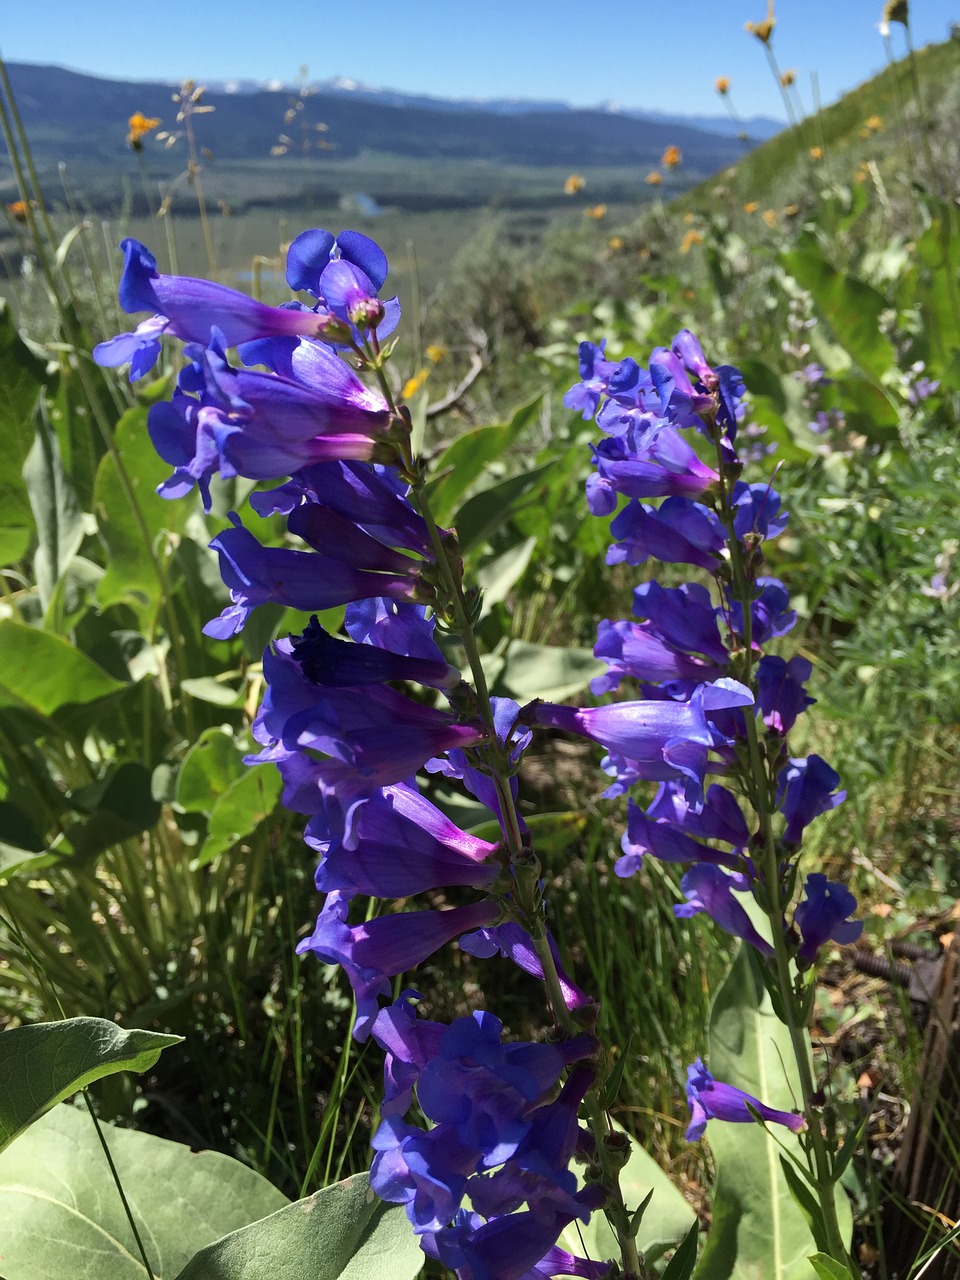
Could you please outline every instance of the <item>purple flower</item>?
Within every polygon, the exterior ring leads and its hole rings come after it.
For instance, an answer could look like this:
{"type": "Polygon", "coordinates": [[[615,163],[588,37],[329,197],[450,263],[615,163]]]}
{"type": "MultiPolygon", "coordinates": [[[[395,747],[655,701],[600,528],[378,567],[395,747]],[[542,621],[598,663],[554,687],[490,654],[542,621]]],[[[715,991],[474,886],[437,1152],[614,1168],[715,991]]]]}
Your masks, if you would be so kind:
{"type": "MultiPolygon", "coordinates": [[[[782,582],[772,577],[757,577],[756,582],[759,592],[750,604],[752,626],[751,637],[753,648],[758,648],[773,638],[778,638],[788,633],[796,623],[797,613],[791,609],[789,594],[782,582]]],[[[736,635],[743,637],[743,609],[740,601],[732,601],[730,605],[730,625],[736,635]]]]}
{"type": "Polygon", "coordinates": [[[623,438],[604,439],[592,449],[597,472],[587,480],[587,496],[592,515],[611,514],[616,506],[618,493],[635,499],[676,495],[692,498],[700,495],[719,479],[717,473],[704,463],[673,427],[661,423],[652,427],[634,448],[623,438]]]}
{"type": "Polygon", "coordinates": [[[712,572],[716,569],[720,552],[724,545],[726,534],[718,516],[703,505],[682,497],[669,497],[656,509],[632,499],[611,523],[610,531],[616,541],[607,554],[607,564],[626,562],[631,565],[643,564],[650,556],[665,562],[692,564],[712,572]]]}
{"type": "Polygon", "coordinates": [[[292,652],[291,642],[282,640],[265,652],[263,662],[268,689],[253,726],[253,735],[266,749],[249,760],[276,762],[285,781],[284,805],[311,813],[324,812],[326,787],[340,787],[339,797],[344,807],[384,786],[407,779],[431,757],[448,749],[478,745],[488,732],[478,721],[459,723],[451,714],[408,698],[386,685],[321,688],[306,679],[292,652]],[[306,751],[321,752],[332,758],[317,762],[302,754],[306,751]]]}
{"type": "Polygon", "coordinates": [[[717,1081],[706,1068],[699,1057],[688,1069],[687,1096],[691,1111],[691,1120],[685,1135],[688,1141],[695,1141],[703,1135],[708,1121],[712,1119],[735,1123],[754,1123],[755,1117],[748,1108],[752,1108],[765,1122],[782,1124],[796,1134],[806,1128],[806,1122],[801,1115],[772,1108],[737,1087],[717,1081]]]}
{"type": "Polygon", "coordinates": [[[757,541],[772,539],[782,532],[788,521],[787,513],[780,513],[781,497],[768,483],[747,484],[739,480],[733,489],[734,527],[737,537],[744,541],[749,537],[757,541]]]}
{"type": "Polygon", "coordinates": [[[353,1034],[358,1041],[367,1040],[378,1009],[378,997],[390,995],[392,977],[415,967],[444,945],[468,930],[492,923],[500,913],[500,906],[490,899],[441,912],[427,911],[390,915],[352,926],[346,923],[349,907],[348,898],[338,891],[328,894],[312,935],[298,943],[297,954],[314,951],[324,963],[342,966],[349,979],[357,1002],[357,1016],[353,1034]]]}
{"type": "Polygon", "coordinates": [[[379,394],[366,388],[342,360],[322,346],[301,341],[297,346],[312,356],[302,364],[311,377],[300,381],[268,373],[233,369],[227,362],[220,342],[209,347],[190,345],[184,350],[195,362],[182,374],[171,401],[152,405],[147,422],[152,441],[159,455],[176,469],[159,490],[164,497],[180,497],[198,482],[209,510],[209,481],[214,474],[262,479],[275,479],[316,463],[348,459],[367,461],[392,447],[380,442],[392,423],[388,406],[379,394]]]}
{"type": "Polygon", "coordinates": [[[588,342],[581,342],[579,346],[579,366],[582,381],[574,385],[563,397],[563,405],[571,410],[580,411],[584,420],[590,420],[595,416],[602,395],[606,393],[610,375],[617,367],[616,362],[607,361],[604,357],[605,340],[598,345],[588,342]]]}
{"type": "Polygon", "coordinates": [[[318,320],[312,312],[267,306],[240,292],[203,279],[160,274],[154,256],[139,242],[129,237],[120,243],[126,259],[119,290],[119,302],[125,312],[149,311],[155,313],[154,321],[139,326],[135,334],[125,334],[97,346],[93,353],[96,363],[112,367],[131,360],[131,380],[151,369],[160,352],[159,333],[167,331],[186,342],[208,343],[212,328],[221,331],[226,346],[232,347],[256,338],[271,336],[317,336],[318,320]]]}
{"type": "MultiPolygon", "coordinates": [[[[340,322],[356,342],[366,330],[375,330],[379,341],[393,332],[400,318],[400,307],[396,296],[382,303],[378,295],[388,273],[387,258],[377,243],[356,231],[343,231],[335,238],[325,230],[312,230],[301,233],[290,245],[287,258],[286,280],[293,290],[307,292],[318,299],[319,309],[340,322]]],[[[338,345],[342,342],[333,326],[330,331],[338,345]]]]}
{"type": "Polygon", "coordinates": [[[499,847],[460,830],[443,813],[411,787],[398,783],[374,793],[355,813],[348,828],[344,815],[337,813],[314,816],[306,827],[306,842],[323,855],[316,874],[316,888],[323,893],[339,890],[352,896],[360,893],[379,898],[398,898],[448,886],[463,885],[483,891],[491,887],[500,874],[500,865],[491,859],[499,847]]]}
{"type": "MultiPolygon", "coordinates": [[[[485,927],[460,939],[461,949],[479,958],[489,958],[498,952],[502,957],[511,959],[522,970],[542,980],[544,976],[542,965],[529,933],[517,923],[509,921],[493,927],[485,927]]],[[[571,980],[562,967],[558,950],[554,938],[547,932],[547,941],[553,958],[566,1009],[572,1011],[589,1007],[594,1004],[591,998],[571,980]]]]}
{"type": "Polygon", "coordinates": [[[558,728],[590,738],[606,747],[610,752],[645,768],[640,776],[660,781],[688,776],[701,788],[707,750],[718,736],[707,720],[707,713],[721,708],[751,705],[754,698],[746,687],[733,680],[722,678],[713,683],[699,686],[689,701],[684,703],[651,699],[594,708],[578,708],[546,703],[532,704],[524,713],[532,723],[558,728]]]}
{"type": "Polygon", "coordinates": [[[856,898],[844,885],[828,881],[822,873],[812,873],[807,877],[804,900],[796,907],[795,923],[803,939],[798,952],[798,959],[808,965],[813,964],[820,947],[831,940],[841,944],[855,942],[863,930],[863,921],[852,921],[847,918],[858,908],[856,898]]]}
{"type": "Polygon", "coordinates": [[[651,624],[604,620],[599,623],[594,655],[608,664],[608,673],[592,678],[590,687],[595,697],[617,689],[622,678],[627,677],[643,682],[708,681],[721,675],[722,668],[671,648],[661,639],[651,624]]]}
{"type": "Polygon", "coordinates": [[[674,907],[674,914],[679,918],[688,918],[703,911],[726,932],[747,942],[763,955],[769,957],[774,956],[774,949],[756,930],[743,906],[733,896],[735,890],[743,892],[749,889],[749,881],[745,875],[729,875],[718,866],[700,862],[691,867],[682,878],[681,889],[688,902],[674,907]]]}
{"type": "Polygon", "coordinates": [[[735,869],[740,860],[735,854],[714,849],[702,844],[669,822],[655,821],[648,816],[631,800],[628,806],[628,828],[621,841],[623,856],[614,864],[617,877],[626,878],[639,871],[644,853],[648,853],[660,860],[674,863],[703,862],[735,869]]]}
{"type": "Polygon", "coordinates": [[[370,644],[348,642],[329,635],[314,615],[301,636],[292,639],[293,653],[307,679],[320,685],[333,686],[363,685],[396,681],[411,681],[439,689],[453,689],[462,682],[461,671],[442,660],[413,658],[370,644]]]}
{"type": "Polygon", "coordinates": [[[792,728],[799,714],[817,700],[807,694],[804,683],[812,674],[812,663],[800,656],[795,656],[788,661],[776,655],[764,655],[757,666],[758,703],[765,725],[779,733],[786,734],[792,728]]]}
{"type": "Polygon", "coordinates": [[[840,782],[839,775],[818,755],[812,754],[806,758],[792,758],[777,776],[776,804],[787,820],[783,838],[788,845],[800,845],[805,827],[816,817],[837,807],[846,797],[845,790],[834,793],[840,782]]]}
{"type": "Polygon", "coordinates": [[[669,782],[661,785],[646,814],[649,818],[670,823],[682,828],[686,834],[699,839],[714,839],[727,843],[740,851],[749,843],[749,830],[738,802],[732,793],[718,784],[710,785],[701,806],[692,806],[680,787],[669,782]]]}
{"type": "MultiPolygon", "coordinates": [[[[232,527],[220,533],[209,545],[218,552],[222,579],[230,589],[232,604],[203,628],[205,634],[224,640],[241,631],[254,607],[270,602],[306,612],[320,611],[362,597],[377,595],[414,601],[426,595],[415,561],[403,560],[403,568],[393,553],[345,521],[339,526],[344,538],[330,548],[331,556],[264,546],[241,523],[239,516],[231,512],[232,527]],[[355,560],[363,560],[367,567],[356,568],[355,560]],[[382,564],[386,572],[375,571],[382,564]]],[[[298,525],[309,525],[310,516],[298,517],[298,525]]]]}
{"type": "Polygon", "coordinates": [[[603,1191],[595,1185],[586,1188],[577,1195],[578,1211],[562,1210],[513,1213],[483,1223],[477,1215],[462,1215],[453,1226],[423,1237],[421,1242],[425,1252],[439,1260],[461,1280],[539,1280],[543,1277],[573,1275],[598,1278],[607,1274],[609,1264],[588,1263],[552,1246],[566,1225],[577,1217],[586,1218],[603,1203],[603,1191]],[[568,1269],[572,1262],[578,1269],[568,1269]]]}
{"type": "Polygon", "coordinates": [[[665,588],[655,581],[649,581],[635,588],[633,599],[633,614],[639,618],[649,620],[656,632],[674,649],[702,654],[723,666],[729,661],[729,655],[718,630],[717,615],[707,588],[700,584],[686,583],[676,588],[665,588]]]}

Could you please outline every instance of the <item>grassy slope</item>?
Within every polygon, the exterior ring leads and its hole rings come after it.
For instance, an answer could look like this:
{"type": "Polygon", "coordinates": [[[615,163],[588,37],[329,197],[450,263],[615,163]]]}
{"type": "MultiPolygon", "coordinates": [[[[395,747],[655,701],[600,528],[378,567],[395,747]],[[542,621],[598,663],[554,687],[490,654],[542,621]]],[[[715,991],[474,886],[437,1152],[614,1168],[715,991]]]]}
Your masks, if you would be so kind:
{"type": "MultiPolygon", "coordinates": [[[[921,100],[918,107],[914,71],[908,59],[901,60],[796,127],[785,131],[752,151],[723,175],[724,184],[733,196],[759,203],[761,208],[788,204],[806,196],[815,180],[849,179],[865,156],[876,159],[883,173],[904,170],[909,173],[923,158],[923,133],[933,141],[938,131],[933,119],[955,132],[954,124],[960,104],[960,40],[925,47],[916,53],[916,72],[921,84],[921,100]],[[883,128],[864,140],[861,133],[870,117],[879,117],[883,128]],[[813,168],[808,154],[811,146],[823,149],[822,167],[813,168]]],[[[679,208],[702,204],[717,182],[713,177],[680,197],[676,203],[679,208]]]]}

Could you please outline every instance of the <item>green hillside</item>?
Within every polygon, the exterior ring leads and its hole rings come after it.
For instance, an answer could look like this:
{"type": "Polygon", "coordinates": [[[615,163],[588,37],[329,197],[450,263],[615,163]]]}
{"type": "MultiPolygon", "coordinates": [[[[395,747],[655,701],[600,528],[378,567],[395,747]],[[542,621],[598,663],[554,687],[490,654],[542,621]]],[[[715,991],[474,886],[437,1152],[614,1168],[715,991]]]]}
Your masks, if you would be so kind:
{"type": "MultiPolygon", "coordinates": [[[[959,166],[956,122],[960,108],[960,40],[955,39],[917,50],[914,64],[904,58],[821,111],[756,148],[724,174],[724,185],[732,197],[774,208],[807,200],[820,183],[851,180],[865,162],[874,161],[884,179],[904,172],[912,177],[929,155],[935,157],[942,178],[956,177],[959,166]],[[821,156],[811,155],[812,149],[820,149],[821,156]]],[[[716,183],[709,179],[678,200],[679,208],[701,203],[716,183]]],[[[918,176],[926,180],[938,177],[924,173],[918,176]]]]}

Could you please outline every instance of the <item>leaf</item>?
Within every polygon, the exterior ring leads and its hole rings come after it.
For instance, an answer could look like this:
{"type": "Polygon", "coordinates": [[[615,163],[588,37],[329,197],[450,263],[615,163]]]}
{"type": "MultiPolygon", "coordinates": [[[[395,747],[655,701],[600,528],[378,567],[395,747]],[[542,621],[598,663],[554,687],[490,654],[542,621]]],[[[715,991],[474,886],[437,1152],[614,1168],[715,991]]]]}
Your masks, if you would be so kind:
{"type": "Polygon", "coordinates": [[[242,705],[243,699],[243,693],[212,677],[199,677],[180,681],[180,689],[194,698],[220,707],[236,707],[242,705]]]}
{"type": "MultiPolygon", "coordinates": [[[[810,1280],[809,1256],[817,1245],[781,1171],[780,1156],[784,1148],[803,1161],[799,1139],[784,1128],[776,1125],[776,1140],[759,1124],[726,1123],[713,1120],[706,1131],[716,1164],[712,1227],[695,1274],[697,1280],[810,1280]]],[[[709,1069],[717,1079],[746,1090],[770,1106],[791,1111],[800,1092],[789,1032],[775,1016],[751,948],[744,943],[715,998],[709,1033],[709,1069]]],[[[849,1224],[849,1208],[842,1190],[838,1196],[838,1210],[845,1208],[849,1224]]]]}
{"type": "Polygon", "coordinates": [[[537,543],[537,537],[529,537],[516,544],[478,568],[476,574],[477,580],[483,591],[483,615],[487,613],[493,605],[504,601],[513,587],[526,570],[537,543]]]}
{"type": "MultiPolygon", "coordinates": [[[[90,1116],[70,1106],[61,1106],[44,1116],[0,1156],[0,1220],[3,1224],[3,1277],[8,1280],[146,1280],[146,1273],[90,1116]]],[[[285,1206],[289,1201],[256,1172],[229,1157],[213,1152],[192,1153],[188,1147],[143,1133],[102,1126],[125,1193],[135,1215],[155,1280],[172,1280],[197,1252],[223,1236],[285,1206]]],[[[275,1277],[299,1274],[277,1270],[275,1277]]]]}
{"type": "Polygon", "coordinates": [[[6,617],[0,620],[0,649],[4,660],[0,668],[0,706],[27,707],[47,717],[66,705],[85,705],[126,688],[125,684],[116,680],[84,654],[62,638],[6,617]]]}
{"type": "Polygon", "coordinates": [[[838,1262],[828,1255],[823,1253],[817,1253],[809,1258],[810,1263],[820,1280],[858,1280],[847,1266],[838,1262]]]}
{"type": "Polygon", "coordinates": [[[230,733],[218,727],[206,729],[188,752],[181,765],[176,788],[176,802],[185,810],[209,813],[217,801],[246,770],[243,760],[243,754],[230,733]]]}
{"type": "MultiPolygon", "coordinates": [[[[630,1157],[619,1176],[627,1211],[632,1212],[652,1192],[652,1200],[644,1214],[637,1237],[637,1245],[648,1261],[653,1261],[687,1235],[697,1215],[649,1153],[634,1140],[630,1157]]],[[[573,1253],[587,1254],[593,1260],[618,1257],[620,1252],[616,1237],[602,1212],[593,1213],[587,1226],[575,1222],[566,1228],[559,1242],[573,1253]]],[[[626,1131],[614,1121],[614,1128],[621,1133],[626,1131]]]]}
{"type": "Polygon", "coordinates": [[[102,458],[97,472],[94,493],[94,509],[100,532],[108,547],[110,555],[106,572],[96,593],[101,608],[122,601],[132,604],[147,624],[153,620],[160,603],[161,588],[157,565],[169,553],[161,536],[165,530],[181,532],[192,510],[190,502],[169,502],[154,492],[157,485],[169,475],[170,468],[157,455],[147,433],[147,407],[139,406],[124,413],[117,424],[114,438],[121,464],[110,454],[102,458]]]}
{"type": "Polygon", "coordinates": [[[0,1035],[0,1152],[53,1106],[102,1077],[122,1071],[145,1072],[154,1065],[163,1049],[182,1041],[183,1037],[137,1029],[125,1030],[104,1018],[78,1017],[57,1022],[21,1026],[0,1035]]]}
{"type": "Polygon", "coordinates": [[[208,834],[196,857],[191,863],[191,870],[199,869],[252,833],[261,822],[273,812],[280,795],[283,780],[273,764],[262,764],[252,767],[245,767],[244,772],[224,793],[216,802],[210,814],[208,834]]]}
{"type": "Polygon", "coordinates": [[[82,512],[73,486],[65,471],[56,434],[41,407],[36,416],[35,442],[24,464],[23,472],[37,533],[38,544],[34,559],[34,572],[42,605],[45,610],[53,595],[55,586],[81,545],[84,536],[82,512]]]}
{"type": "Polygon", "coordinates": [[[490,463],[502,457],[530,425],[538,421],[543,397],[542,392],[517,408],[508,422],[474,429],[457,438],[443,453],[432,468],[437,477],[428,488],[428,496],[436,519],[442,526],[451,520],[457,504],[490,463]]]}
{"type": "Polygon", "coordinates": [[[67,825],[67,833],[75,855],[84,858],[90,858],[113,844],[126,840],[155,825],[160,817],[161,807],[153,795],[151,772],[141,762],[127,761],[107,773],[101,780],[70,793],[70,802],[77,811],[90,814],[85,820],[67,825]]]}
{"type": "Polygon", "coordinates": [[[891,305],[876,289],[855,277],[839,272],[822,254],[814,241],[806,239],[803,247],[784,253],[781,260],[785,268],[801,286],[812,294],[815,303],[840,343],[862,370],[878,383],[888,371],[896,367],[896,353],[888,338],[881,332],[880,315],[891,305]]]}
{"type": "Polygon", "coordinates": [[[550,461],[508,478],[474,495],[460,509],[455,518],[455,524],[462,550],[467,551],[485,541],[495,530],[499,530],[510,517],[512,512],[526,499],[533,500],[533,493],[555,462],[550,461]]]}
{"type": "Polygon", "coordinates": [[[403,1208],[382,1203],[369,1187],[368,1174],[356,1174],[224,1238],[196,1255],[175,1280],[275,1280],[279,1277],[301,1277],[318,1280],[415,1280],[425,1261],[403,1208]]]}
{"type": "Polygon", "coordinates": [[[0,564],[10,564],[21,557],[24,551],[15,549],[22,543],[24,550],[34,525],[26,484],[22,478],[23,467],[35,441],[34,414],[41,391],[57,379],[44,360],[31,349],[19,335],[6,300],[0,300],[0,509],[3,513],[4,527],[0,541],[0,564]]]}
{"type": "Polygon", "coordinates": [[[484,656],[484,666],[495,694],[523,701],[536,697],[557,702],[579,693],[589,685],[590,680],[604,670],[604,664],[595,658],[591,650],[567,646],[553,646],[537,645],[515,640],[511,642],[504,655],[484,656]]]}
{"type": "Polygon", "coordinates": [[[699,1233],[699,1221],[694,1221],[687,1235],[678,1247],[673,1257],[661,1275],[661,1280],[689,1280],[696,1264],[699,1233]]]}

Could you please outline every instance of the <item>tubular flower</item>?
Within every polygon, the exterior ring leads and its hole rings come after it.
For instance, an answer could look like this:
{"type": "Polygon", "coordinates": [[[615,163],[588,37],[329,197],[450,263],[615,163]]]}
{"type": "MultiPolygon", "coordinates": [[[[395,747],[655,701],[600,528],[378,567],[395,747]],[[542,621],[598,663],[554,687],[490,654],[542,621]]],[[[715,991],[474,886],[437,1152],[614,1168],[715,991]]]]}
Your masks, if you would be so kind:
{"type": "Polygon", "coordinates": [[[703,1135],[708,1121],[712,1119],[735,1123],[754,1123],[756,1118],[751,1112],[756,1112],[765,1122],[782,1124],[796,1134],[806,1128],[806,1122],[801,1115],[772,1108],[740,1089],[716,1080],[699,1057],[688,1069],[687,1096],[691,1111],[691,1120],[685,1135],[688,1141],[695,1141],[703,1135]]]}

